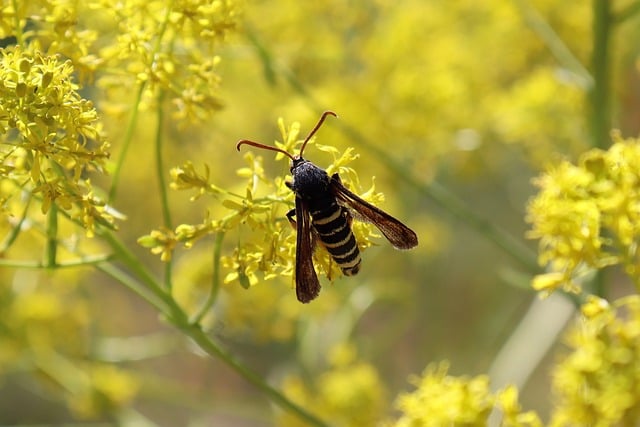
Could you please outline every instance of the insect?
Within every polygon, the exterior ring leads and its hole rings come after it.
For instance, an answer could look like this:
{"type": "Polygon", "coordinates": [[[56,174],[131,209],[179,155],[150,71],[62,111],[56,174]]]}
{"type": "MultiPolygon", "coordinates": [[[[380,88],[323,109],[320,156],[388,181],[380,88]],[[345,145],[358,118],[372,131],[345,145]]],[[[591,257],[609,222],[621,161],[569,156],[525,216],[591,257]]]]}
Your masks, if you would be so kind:
{"type": "Polygon", "coordinates": [[[410,249],[418,245],[417,235],[400,221],[364,200],[346,188],[337,173],[330,176],[322,169],[302,157],[306,144],[318,130],[329,115],[337,117],[333,111],[325,111],[316,125],[304,140],[298,155],[295,156],[279,148],[248,140],[240,140],[236,147],[238,151],[243,144],[282,153],[291,159],[290,171],[294,180],[285,183],[295,194],[295,207],[286,214],[289,221],[297,229],[295,277],[297,299],[304,304],[316,298],[320,290],[320,284],[314,268],[312,257],[316,241],[320,241],[346,276],[351,276],[358,273],[361,263],[360,251],[351,228],[353,217],[373,223],[396,249],[410,249]]]}

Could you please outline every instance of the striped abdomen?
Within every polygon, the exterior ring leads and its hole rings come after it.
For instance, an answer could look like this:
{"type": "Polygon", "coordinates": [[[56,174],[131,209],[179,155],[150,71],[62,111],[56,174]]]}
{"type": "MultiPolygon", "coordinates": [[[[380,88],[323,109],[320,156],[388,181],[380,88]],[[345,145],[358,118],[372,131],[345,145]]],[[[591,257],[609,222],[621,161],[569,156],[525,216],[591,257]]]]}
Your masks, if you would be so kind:
{"type": "Polygon", "coordinates": [[[326,248],[341,269],[344,275],[349,276],[357,274],[360,268],[361,261],[360,252],[354,236],[351,230],[349,215],[345,208],[337,204],[336,199],[323,199],[322,202],[315,200],[314,206],[310,206],[310,212],[312,219],[311,223],[322,243],[326,248]]]}

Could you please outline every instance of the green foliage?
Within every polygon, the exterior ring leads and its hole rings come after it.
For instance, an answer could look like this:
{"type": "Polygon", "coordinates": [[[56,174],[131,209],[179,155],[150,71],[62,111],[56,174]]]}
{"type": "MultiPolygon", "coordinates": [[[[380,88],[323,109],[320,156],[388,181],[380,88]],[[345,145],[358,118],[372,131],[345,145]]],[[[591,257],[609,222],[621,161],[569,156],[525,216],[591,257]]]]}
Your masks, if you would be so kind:
{"type": "MultiPolygon", "coordinates": [[[[406,0],[398,2],[243,2],[232,0],[4,0],[0,10],[0,355],[0,424],[63,423],[89,419],[116,425],[187,425],[235,422],[284,425],[502,426],[579,425],[637,425],[640,419],[638,259],[640,140],[622,136],[637,134],[637,100],[622,93],[638,80],[634,43],[612,45],[611,39],[636,40],[639,2],[592,0],[592,4],[526,0],[473,2],[406,0]],[[409,253],[394,253],[372,225],[354,220],[353,230],[363,255],[363,272],[347,280],[322,246],[314,252],[314,262],[324,288],[311,305],[298,304],[293,291],[296,234],[284,216],[294,205],[294,196],[286,185],[289,159],[281,154],[234,148],[234,141],[248,137],[296,154],[307,126],[329,107],[341,116],[326,123],[305,151],[305,157],[341,178],[347,187],[406,222],[420,234],[420,247],[409,253]],[[582,309],[566,333],[565,347],[537,372],[552,372],[548,383],[526,386],[519,373],[533,371],[550,349],[520,361],[511,325],[523,300],[561,295],[582,309]],[[497,352],[519,368],[505,383],[494,383],[491,376],[505,367],[490,364],[497,352]],[[538,258],[524,240],[522,218],[531,226],[525,237],[538,240],[538,258]],[[424,369],[422,376],[410,376],[411,391],[404,391],[404,377],[424,369]],[[492,374],[451,375],[450,366],[461,372],[488,371],[492,374]],[[620,124],[610,144],[611,122],[620,124]]],[[[564,325],[523,318],[519,326],[535,324],[525,350],[537,345],[537,332],[558,336],[564,325]]]]}

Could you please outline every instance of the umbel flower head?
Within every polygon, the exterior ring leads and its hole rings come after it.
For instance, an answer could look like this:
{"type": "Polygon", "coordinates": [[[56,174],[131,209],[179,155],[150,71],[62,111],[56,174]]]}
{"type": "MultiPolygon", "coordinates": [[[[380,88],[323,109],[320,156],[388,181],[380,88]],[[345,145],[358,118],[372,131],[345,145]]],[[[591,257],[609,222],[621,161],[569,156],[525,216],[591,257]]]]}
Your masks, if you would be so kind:
{"type": "Polygon", "coordinates": [[[518,393],[515,387],[509,386],[494,393],[489,389],[489,378],[485,375],[480,375],[472,378],[464,377],[455,377],[448,374],[449,365],[445,361],[437,365],[429,365],[421,377],[412,378],[412,382],[417,388],[412,392],[399,395],[395,403],[396,408],[402,412],[401,416],[394,422],[387,425],[395,427],[424,426],[483,426],[488,424],[489,417],[494,410],[501,414],[501,426],[542,427],[542,423],[534,412],[523,412],[518,402],[518,393]]]}
{"type": "Polygon", "coordinates": [[[109,155],[108,146],[103,137],[97,114],[91,102],[81,97],[78,92],[78,86],[73,83],[73,68],[70,61],[62,61],[58,56],[48,56],[36,50],[24,51],[19,47],[2,49],[0,60],[0,153],[0,178],[3,182],[0,198],[7,208],[7,202],[22,190],[30,190],[40,201],[41,212],[47,213],[53,203],[66,210],[73,210],[72,214],[85,228],[90,236],[93,232],[96,222],[111,224],[113,219],[102,202],[94,195],[91,184],[86,174],[92,172],[104,173],[105,162],[109,155]]]}
{"type": "Polygon", "coordinates": [[[639,425],[640,416],[640,296],[634,295],[620,299],[611,305],[599,298],[590,297],[582,309],[583,316],[575,324],[569,334],[567,341],[570,351],[556,366],[553,373],[553,386],[555,407],[550,425],[555,426],[578,425],[606,426],[617,425],[639,425]]]}
{"type": "Polygon", "coordinates": [[[527,219],[532,226],[528,236],[539,240],[539,259],[541,264],[547,265],[548,273],[535,277],[533,285],[536,289],[549,293],[559,288],[576,293],[580,292],[579,280],[582,275],[594,270],[617,264],[621,265],[640,290],[640,272],[637,267],[640,260],[636,249],[640,238],[640,141],[633,139],[623,140],[615,135],[615,143],[606,151],[595,149],[586,152],[576,165],[564,160],[534,181],[540,192],[529,202],[527,219]]]}

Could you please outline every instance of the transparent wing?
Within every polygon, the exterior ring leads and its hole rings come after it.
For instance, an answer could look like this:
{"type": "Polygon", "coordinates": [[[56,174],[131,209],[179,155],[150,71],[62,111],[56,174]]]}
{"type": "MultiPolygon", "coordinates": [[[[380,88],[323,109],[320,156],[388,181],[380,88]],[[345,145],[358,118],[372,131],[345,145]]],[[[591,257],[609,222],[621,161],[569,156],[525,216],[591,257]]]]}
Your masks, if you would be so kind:
{"type": "Polygon", "coordinates": [[[398,249],[410,249],[418,245],[418,241],[417,234],[398,220],[380,209],[367,202],[346,188],[342,183],[338,174],[334,174],[331,178],[331,184],[333,192],[337,199],[356,212],[365,220],[374,224],[394,247],[398,249]]]}

